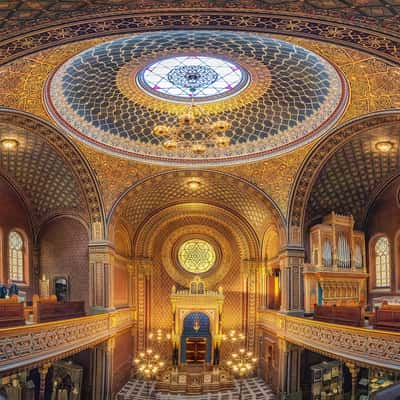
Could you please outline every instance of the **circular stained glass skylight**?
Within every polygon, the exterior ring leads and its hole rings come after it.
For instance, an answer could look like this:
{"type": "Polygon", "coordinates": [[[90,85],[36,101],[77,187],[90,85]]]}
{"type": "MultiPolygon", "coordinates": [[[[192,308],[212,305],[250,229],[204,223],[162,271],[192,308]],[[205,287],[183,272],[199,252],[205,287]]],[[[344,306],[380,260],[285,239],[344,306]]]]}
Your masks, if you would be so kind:
{"type": "Polygon", "coordinates": [[[188,55],[165,58],[152,63],[144,68],[137,76],[137,82],[145,91],[154,96],[177,101],[189,101],[193,100],[207,102],[231,96],[238,93],[247,86],[249,79],[248,73],[238,65],[220,58],[205,56],[188,55]]]}
{"type": "Polygon", "coordinates": [[[185,241],[179,248],[178,253],[178,259],[180,264],[186,271],[197,274],[206,272],[210,270],[214,265],[216,261],[216,253],[214,248],[211,244],[204,240],[198,239],[193,239],[185,241]]]}

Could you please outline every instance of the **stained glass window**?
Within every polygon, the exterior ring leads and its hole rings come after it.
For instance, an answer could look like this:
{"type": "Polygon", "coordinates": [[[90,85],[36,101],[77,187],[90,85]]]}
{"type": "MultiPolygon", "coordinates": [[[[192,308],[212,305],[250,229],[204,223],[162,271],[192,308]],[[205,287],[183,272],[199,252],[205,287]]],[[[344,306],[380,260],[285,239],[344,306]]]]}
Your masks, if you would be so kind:
{"type": "Polygon", "coordinates": [[[23,249],[23,241],[22,237],[19,233],[15,231],[11,231],[9,235],[9,278],[14,281],[24,281],[23,249]]]}
{"type": "Polygon", "coordinates": [[[387,237],[382,237],[377,240],[375,247],[375,287],[390,287],[390,265],[389,242],[387,237]]]}
{"type": "Polygon", "coordinates": [[[192,239],[183,243],[180,247],[178,251],[178,259],[180,264],[186,271],[197,274],[206,272],[211,269],[214,265],[216,260],[216,253],[214,248],[211,244],[204,240],[198,239],[192,239]]]}
{"type": "Polygon", "coordinates": [[[192,98],[200,100],[211,100],[235,94],[245,87],[248,81],[248,74],[239,66],[233,63],[219,58],[202,56],[179,56],[160,60],[146,67],[138,76],[138,81],[141,86],[152,94],[164,97],[174,98],[178,100],[191,100],[192,98]]]}

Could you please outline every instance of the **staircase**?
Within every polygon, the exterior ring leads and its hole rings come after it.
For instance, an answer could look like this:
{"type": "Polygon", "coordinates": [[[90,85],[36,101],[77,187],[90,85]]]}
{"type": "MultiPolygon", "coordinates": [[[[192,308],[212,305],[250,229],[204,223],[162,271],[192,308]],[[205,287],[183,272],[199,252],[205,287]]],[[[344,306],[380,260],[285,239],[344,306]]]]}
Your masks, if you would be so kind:
{"type": "MultiPolygon", "coordinates": [[[[217,393],[209,393],[198,395],[158,393],[154,391],[154,381],[149,384],[141,380],[130,380],[120,391],[116,396],[116,400],[146,400],[150,399],[155,400],[183,400],[187,399],[194,400],[239,400],[239,382],[235,380],[235,389],[229,391],[225,391],[217,393]]],[[[251,378],[243,380],[242,393],[242,400],[275,400],[276,398],[269,386],[262,380],[258,378],[251,378]]]]}

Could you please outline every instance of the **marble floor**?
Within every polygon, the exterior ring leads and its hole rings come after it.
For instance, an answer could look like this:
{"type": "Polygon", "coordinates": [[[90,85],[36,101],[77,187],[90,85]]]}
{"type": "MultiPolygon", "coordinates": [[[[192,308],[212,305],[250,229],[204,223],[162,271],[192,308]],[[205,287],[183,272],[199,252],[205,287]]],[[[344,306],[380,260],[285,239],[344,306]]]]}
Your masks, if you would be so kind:
{"type": "MultiPolygon", "coordinates": [[[[154,384],[147,384],[146,382],[139,380],[130,380],[120,391],[116,396],[116,400],[145,400],[150,398],[158,400],[183,400],[187,399],[194,400],[238,400],[239,396],[239,384],[237,380],[235,383],[235,389],[218,393],[211,393],[199,395],[187,395],[154,393],[154,384]],[[151,396],[149,397],[149,388],[151,396]]],[[[276,398],[269,387],[265,382],[257,378],[244,379],[242,393],[242,400],[275,400],[276,398]]]]}

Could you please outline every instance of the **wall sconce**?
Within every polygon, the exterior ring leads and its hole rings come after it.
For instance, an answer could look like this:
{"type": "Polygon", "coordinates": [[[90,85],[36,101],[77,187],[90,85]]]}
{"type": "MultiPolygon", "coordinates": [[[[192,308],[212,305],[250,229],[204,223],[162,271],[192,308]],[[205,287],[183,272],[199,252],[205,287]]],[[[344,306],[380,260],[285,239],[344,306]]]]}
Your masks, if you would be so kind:
{"type": "Polygon", "coordinates": [[[14,150],[18,147],[19,143],[16,139],[8,138],[4,139],[0,140],[1,146],[4,150],[10,151],[14,150]]]}
{"type": "Polygon", "coordinates": [[[198,190],[201,186],[201,182],[199,180],[195,179],[192,179],[187,182],[187,186],[190,190],[194,191],[198,190]]]}
{"type": "Polygon", "coordinates": [[[394,146],[392,142],[388,141],[380,141],[375,144],[375,148],[379,151],[385,153],[389,152],[393,147],[394,146]]]}

